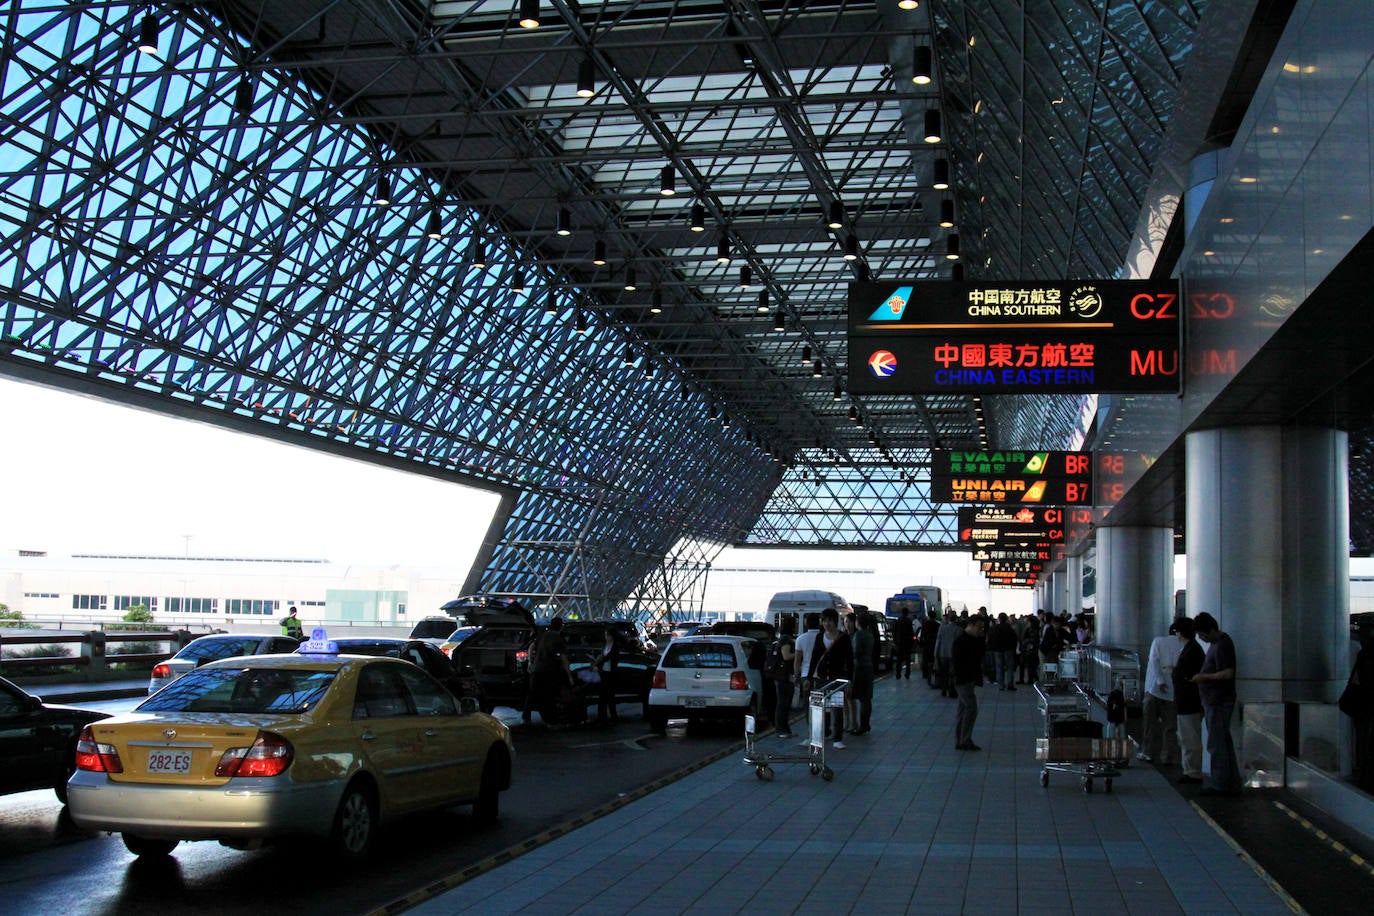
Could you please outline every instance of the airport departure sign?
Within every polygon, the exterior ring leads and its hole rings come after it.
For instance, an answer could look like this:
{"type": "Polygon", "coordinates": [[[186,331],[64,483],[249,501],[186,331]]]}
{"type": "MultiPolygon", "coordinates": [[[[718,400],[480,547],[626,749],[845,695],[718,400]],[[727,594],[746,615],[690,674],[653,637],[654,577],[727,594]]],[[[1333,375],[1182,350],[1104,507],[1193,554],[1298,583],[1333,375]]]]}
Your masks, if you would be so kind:
{"type": "Polygon", "coordinates": [[[850,283],[848,326],[848,382],[852,394],[1015,393],[1178,393],[1180,382],[1180,307],[1177,281],[1052,281],[998,282],[922,280],[850,283]]]}
{"type": "Polygon", "coordinates": [[[1035,507],[961,506],[958,511],[960,540],[976,546],[1001,548],[1016,545],[1062,544],[1065,540],[1065,513],[1063,509],[1051,507],[1035,507]]]}

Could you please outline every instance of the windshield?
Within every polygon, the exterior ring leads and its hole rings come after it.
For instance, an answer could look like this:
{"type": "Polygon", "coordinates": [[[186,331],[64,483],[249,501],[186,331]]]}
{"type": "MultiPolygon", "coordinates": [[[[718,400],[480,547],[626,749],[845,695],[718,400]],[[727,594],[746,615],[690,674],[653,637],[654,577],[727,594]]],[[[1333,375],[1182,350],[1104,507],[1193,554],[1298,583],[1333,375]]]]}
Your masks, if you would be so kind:
{"type": "Polygon", "coordinates": [[[336,676],[334,671],[256,668],[220,667],[199,669],[177,680],[135,708],[140,712],[278,713],[283,714],[299,714],[315,707],[336,676]]]}
{"type": "Polygon", "coordinates": [[[410,634],[410,638],[417,639],[442,639],[447,637],[454,631],[455,623],[452,619],[442,619],[440,620],[422,620],[416,624],[410,634]]]}
{"type": "Polygon", "coordinates": [[[231,638],[195,639],[174,656],[179,659],[200,662],[211,661],[226,658],[256,654],[259,644],[259,637],[243,638],[231,638]]]}

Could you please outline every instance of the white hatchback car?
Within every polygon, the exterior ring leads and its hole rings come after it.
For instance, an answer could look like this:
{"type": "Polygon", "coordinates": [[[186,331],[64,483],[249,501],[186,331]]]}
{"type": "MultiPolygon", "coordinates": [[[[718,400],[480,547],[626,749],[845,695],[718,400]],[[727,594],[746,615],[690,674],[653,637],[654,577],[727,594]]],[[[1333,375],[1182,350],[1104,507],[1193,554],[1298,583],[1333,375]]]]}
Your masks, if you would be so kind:
{"type": "Polygon", "coordinates": [[[247,656],[294,652],[301,646],[298,639],[277,634],[213,634],[194,639],[174,655],[154,667],[151,673],[148,690],[150,695],[196,668],[220,659],[247,656]]]}
{"type": "Polygon", "coordinates": [[[690,726],[695,721],[711,719],[728,719],[738,723],[741,730],[746,714],[760,715],[763,693],[762,661],[764,653],[759,641],[746,637],[720,635],[683,636],[672,640],[662,654],[652,680],[648,703],[648,716],[651,729],[659,733],[665,732],[669,718],[687,719],[690,726]]]}

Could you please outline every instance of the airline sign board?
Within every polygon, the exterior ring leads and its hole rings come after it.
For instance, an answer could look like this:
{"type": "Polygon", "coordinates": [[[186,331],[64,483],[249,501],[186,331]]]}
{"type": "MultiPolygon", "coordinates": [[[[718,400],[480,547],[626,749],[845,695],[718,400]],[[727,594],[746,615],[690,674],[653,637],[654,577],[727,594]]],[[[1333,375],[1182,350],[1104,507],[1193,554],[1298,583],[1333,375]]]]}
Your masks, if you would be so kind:
{"type": "Polygon", "coordinates": [[[1065,539],[1065,511],[1054,507],[975,506],[960,506],[959,511],[959,539],[971,545],[1002,548],[1011,545],[1062,544],[1065,539]]]}
{"type": "Polygon", "coordinates": [[[1092,501],[1093,460],[1090,452],[998,450],[942,450],[932,451],[932,500],[946,503],[970,503],[1064,505],[1090,505],[1092,501]]]}
{"type": "Polygon", "coordinates": [[[973,281],[899,281],[850,283],[848,322],[848,384],[853,394],[1026,393],[1178,393],[1180,384],[1180,311],[1178,282],[1149,280],[987,282],[973,281]]]}

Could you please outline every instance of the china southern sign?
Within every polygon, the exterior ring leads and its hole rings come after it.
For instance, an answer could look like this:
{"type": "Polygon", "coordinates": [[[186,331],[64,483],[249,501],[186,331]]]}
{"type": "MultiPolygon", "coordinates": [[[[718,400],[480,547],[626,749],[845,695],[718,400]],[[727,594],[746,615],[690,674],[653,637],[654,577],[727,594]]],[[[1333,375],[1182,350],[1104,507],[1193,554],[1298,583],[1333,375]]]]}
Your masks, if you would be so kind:
{"type": "Polygon", "coordinates": [[[850,391],[857,394],[1008,393],[1178,393],[1180,381],[1180,312],[1178,283],[1171,281],[1039,281],[1033,282],[889,281],[850,283],[848,327],[848,378],[850,391]]]}

